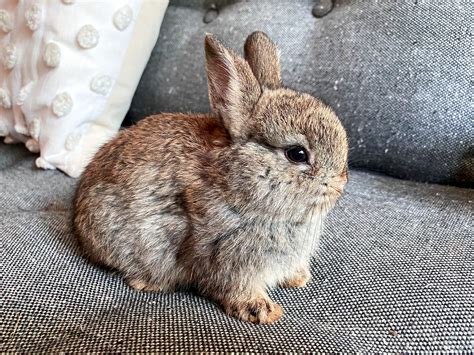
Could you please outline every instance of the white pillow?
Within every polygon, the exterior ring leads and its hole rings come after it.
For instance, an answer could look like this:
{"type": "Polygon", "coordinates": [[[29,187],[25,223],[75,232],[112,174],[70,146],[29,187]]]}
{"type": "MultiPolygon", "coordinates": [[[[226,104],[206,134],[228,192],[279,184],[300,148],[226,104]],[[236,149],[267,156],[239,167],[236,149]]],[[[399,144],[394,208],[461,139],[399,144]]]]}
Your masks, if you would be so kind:
{"type": "Polygon", "coordinates": [[[5,143],[23,142],[31,152],[40,152],[40,157],[35,161],[38,167],[49,169],[57,168],[74,177],[79,176],[93,155],[101,145],[115,135],[126,114],[142,73],[157,39],[168,0],[102,0],[98,1],[78,0],[0,0],[0,136],[4,136],[5,143]]]}

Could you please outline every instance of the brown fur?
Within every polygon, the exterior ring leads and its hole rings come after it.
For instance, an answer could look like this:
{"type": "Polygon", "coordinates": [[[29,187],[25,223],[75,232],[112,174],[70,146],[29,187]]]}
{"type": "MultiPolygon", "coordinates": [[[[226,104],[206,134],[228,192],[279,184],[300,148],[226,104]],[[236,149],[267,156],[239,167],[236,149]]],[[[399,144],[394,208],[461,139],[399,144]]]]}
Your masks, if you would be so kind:
{"type": "Polygon", "coordinates": [[[205,45],[210,99],[213,115],[163,114],[146,118],[131,128],[120,132],[117,137],[100,149],[83,174],[76,193],[74,225],[83,248],[93,261],[118,269],[130,285],[136,289],[172,291],[179,287],[191,287],[221,304],[229,315],[254,323],[271,323],[282,315],[282,308],[270,300],[266,292],[268,288],[280,285],[286,287],[303,287],[309,279],[309,259],[317,247],[323,219],[340,195],[347,180],[347,141],[345,131],[333,111],[320,101],[311,96],[280,87],[280,70],[276,47],[264,33],[254,33],[246,40],[245,51],[248,62],[226,48],[210,35],[206,36],[205,45]],[[285,156],[285,148],[295,145],[304,146],[309,153],[309,163],[292,164],[285,156]]]}

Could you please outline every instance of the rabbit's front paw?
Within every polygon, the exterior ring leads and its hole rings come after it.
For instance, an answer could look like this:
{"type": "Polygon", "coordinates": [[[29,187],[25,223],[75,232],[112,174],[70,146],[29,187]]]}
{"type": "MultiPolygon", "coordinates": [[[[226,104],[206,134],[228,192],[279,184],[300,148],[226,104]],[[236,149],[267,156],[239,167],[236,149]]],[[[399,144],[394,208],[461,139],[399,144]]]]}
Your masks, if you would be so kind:
{"type": "Polygon", "coordinates": [[[149,283],[144,281],[140,279],[127,279],[127,284],[132,288],[138,291],[153,292],[158,292],[162,291],[162,288],[155,284],[149,283]]]}
{"type": "Polygon", "coordinates": [[[286,279],[280,283],[280,286],[284,288],[294,288],[305,287],[310,278],[310,272],[308,268],[302,268],[297,271],[292,277],[286,279]]]}
{"type": "Polygon", "coordinates": [[[257,297],[253,299],[245,301],[234,301],[225,306],[226,313],[236,318],[253,323],[259,324],[270,323],[277,321],[283,313],[283,309],[279,304],[272,302],[269,298],[263,297],[257,297]]]}

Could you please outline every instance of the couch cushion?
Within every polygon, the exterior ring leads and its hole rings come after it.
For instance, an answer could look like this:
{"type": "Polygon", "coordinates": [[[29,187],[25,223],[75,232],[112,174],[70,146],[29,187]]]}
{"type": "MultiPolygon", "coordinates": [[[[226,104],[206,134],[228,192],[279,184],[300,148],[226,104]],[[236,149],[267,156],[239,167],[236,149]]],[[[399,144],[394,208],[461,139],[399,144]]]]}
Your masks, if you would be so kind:
{"type": "Polygon", "coordinates": [[[290,87],[319,96],[333,106],[348,130],[351,143],[351,165],[388,173],[394,176],[422,181],[463,185],[474,184],[474,114],[470,99],[470,74],[472,59],[469,30],[471,3],[466,1],[437,2],[429,1],[336,1],[333,10],[321,19],[312,16],[312,7],[317,1],[267,0],[250,1],[208,0],[181,1],[172,0],[164,20],[158,43],[148,64],[131,107],[129,118],[135,121],[155,112],[192,111],[208,111],[206,82],[204,68],[203,38],[206,32],[214,33],[241,52],[246,35],[256,30],[266,31],[281,48],[283,82],[290,87]],[[218,16],[207,24],[217,13],[205,16],[212,3],[217,4],[218,16]]]}
{"type": "Polygon", "coordinates": [[[403,352],[413,350],[472,351],[472,303],[474,252],[472,218],[474,190],[408,182],[353,170],[347,192],[330,215],[321,244],[320,257],[312,262],[313,279],[305,289],[278,289],[271,292],[272,298],[283,306],[286,312],[280,321],[271,325],[251,325],[228,317],[215,305],[205,299],[189,293],[139,293],[126,286],[118,274],[95,267],[82,258],[71,230],[71,199],[76,181],[56,171],[36,171],[33,157],[19,148],[0,144],[0,276],[0,333],[0,352],[103,352],[186,351],[190,352],[241,351],[403,352]]]}

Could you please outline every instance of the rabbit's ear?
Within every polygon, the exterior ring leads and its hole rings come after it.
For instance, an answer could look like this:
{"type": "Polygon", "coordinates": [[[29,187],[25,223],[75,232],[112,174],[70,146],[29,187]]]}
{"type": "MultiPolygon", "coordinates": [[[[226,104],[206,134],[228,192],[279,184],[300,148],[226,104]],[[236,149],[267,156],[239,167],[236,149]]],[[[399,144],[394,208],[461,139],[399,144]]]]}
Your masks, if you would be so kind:
{"type": "Polygon", "coordinates": [[[242,58],[237,55],[231,50],[225,48],[213,35],[207,34],[205,38],[205,46],[206,62],[208,82],[209,98],[212,110],[221,116],[226,127],[233,138],[245,138],[251,113],[261,94],[261,90],[259,85],[247,62],[242,58]]]}
{"type": "Polygon", "coordinates": [[[249,35],[244,46],[245,58],[258,81],[261,86],[271,89],[276,89],[281,87],[281,80],[279,56],[279,50],[266,34],[262,32],[256,31],[249,35]]]}

